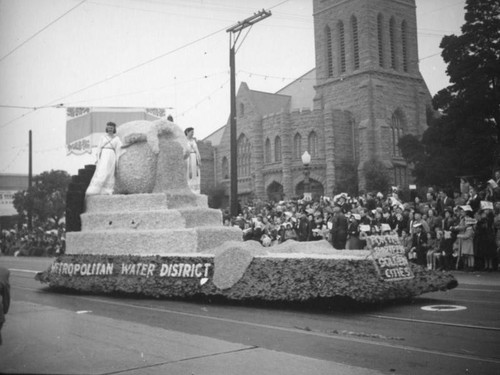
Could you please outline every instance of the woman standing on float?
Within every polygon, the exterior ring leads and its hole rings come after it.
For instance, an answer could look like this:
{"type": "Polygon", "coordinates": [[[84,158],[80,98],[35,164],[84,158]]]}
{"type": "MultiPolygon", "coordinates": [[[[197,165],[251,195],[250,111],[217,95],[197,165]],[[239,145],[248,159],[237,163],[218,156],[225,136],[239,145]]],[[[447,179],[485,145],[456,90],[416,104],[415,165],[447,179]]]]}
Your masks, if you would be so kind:
{"type": "Polygon", "coordinates": [[[201,159],[195,138],[193,137],[194,133],[194,128],[190,127],[186,128],[184,132],[187,138],[188,147],[190,152],[189,158],[187,160],[188,164],[187,169],[187,173],[188,185],[192,191],[199,194],[200,192],[200,173],[201,159]]]}
{"type": "Polygon", "coordinates": [[[112,122],[108,122],[106,125],[106,134],[101,139],[98,148],[96,165],[96,169],[89,186],[86,191],[86,195],[109,195],[113,194],[115,179],[115,171],[121,147],[121,140],[115,135],[116,131],[116,124],[112,122]]]}

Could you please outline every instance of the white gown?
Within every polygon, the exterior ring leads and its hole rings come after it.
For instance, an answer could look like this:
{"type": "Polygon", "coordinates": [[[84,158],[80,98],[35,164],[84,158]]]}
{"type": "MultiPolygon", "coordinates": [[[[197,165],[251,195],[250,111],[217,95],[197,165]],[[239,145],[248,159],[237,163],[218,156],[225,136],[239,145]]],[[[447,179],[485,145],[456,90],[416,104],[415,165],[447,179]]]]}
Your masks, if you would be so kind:
{"type": "Polygon", "coordinates": [[[197,146],[196,141],[193,137],[193,139],[187,141],[189,146],[190,152],[189,158],[187,160],[188,165],[187,168],[187,179],[189,188],[194,192],[200,194],[200,155],[197,146]]]}
{"type": "Polygon", "coordinates": [[[121,142],[118,136],[111,137],[107,134],[101,138],[98,148],[98,159],[95,171],[89,186],[86,191],[86,195],[109,195],[113,194],[115,179],[115,171],[121,147],[121,142]]]}

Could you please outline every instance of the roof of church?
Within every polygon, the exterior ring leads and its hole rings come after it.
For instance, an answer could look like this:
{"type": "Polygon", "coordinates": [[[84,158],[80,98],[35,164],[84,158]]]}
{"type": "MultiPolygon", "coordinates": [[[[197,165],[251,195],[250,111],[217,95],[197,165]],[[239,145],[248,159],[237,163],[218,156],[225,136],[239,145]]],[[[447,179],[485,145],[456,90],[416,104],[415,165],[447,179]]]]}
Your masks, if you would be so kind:
{"type": "Polygon", "coordinates": [[[265,115],[280,112],[288,106],[290,102],[291,98],[289,95],[283,95],[251,90],[249,90],[249,94],[252,101],[260,115],[265,115]]]}

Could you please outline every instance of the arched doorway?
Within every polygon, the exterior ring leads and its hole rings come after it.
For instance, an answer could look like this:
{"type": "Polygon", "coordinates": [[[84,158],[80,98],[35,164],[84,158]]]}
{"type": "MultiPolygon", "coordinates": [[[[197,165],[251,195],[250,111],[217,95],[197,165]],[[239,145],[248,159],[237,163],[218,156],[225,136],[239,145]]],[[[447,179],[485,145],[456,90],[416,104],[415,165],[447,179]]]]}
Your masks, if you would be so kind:
{"type": "MultiPolygon", "coordinates": [[[[322,184],[318,181],[310,178],[309,181],[310,187],[310,191],[312,195],[313,200],[318,199],[322,196],[324,196],[324,188],[322,184]]],[[[295,193],[297,197],[302,197],[304,193],[304,181],[300,181],[296,186],[295,191],[295,193]]]]}
{"type": "Polygon", "coordinates": [[[283,192],[283,186],[279,183],[275,181],[273,181],[267,188],[267,195],[268,199],[273,201],[278,202],[282,200],[284,195],[283,192]]]}

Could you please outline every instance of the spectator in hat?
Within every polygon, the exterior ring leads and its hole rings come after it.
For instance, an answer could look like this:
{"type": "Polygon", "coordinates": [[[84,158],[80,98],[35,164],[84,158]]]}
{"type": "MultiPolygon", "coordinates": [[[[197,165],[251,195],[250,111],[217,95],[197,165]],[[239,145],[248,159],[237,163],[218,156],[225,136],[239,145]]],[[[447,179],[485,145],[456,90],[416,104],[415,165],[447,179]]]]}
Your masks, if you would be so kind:
{"type": "Polygon", "coordinates": [[[464,224],[466,228],[456,236],[459,242],[459,257],[463,257],[464,261],[464,268],[466,271],[470,271],[474,269],[474,247],[473,243],[474,239],[474,226],[476,222],[472,217],[465,216],[464,224]]]}
{"type": "Polygon", "coordinates": [[[415,262],[420,265],[425,267],[426,263],[427,245],[427,235],[423,231],[423,227],[422,223],[418,222],[413,224],[413,230],[414,232],[412,238],[412,247],[410,251],[413,255],[415,262]]]}

